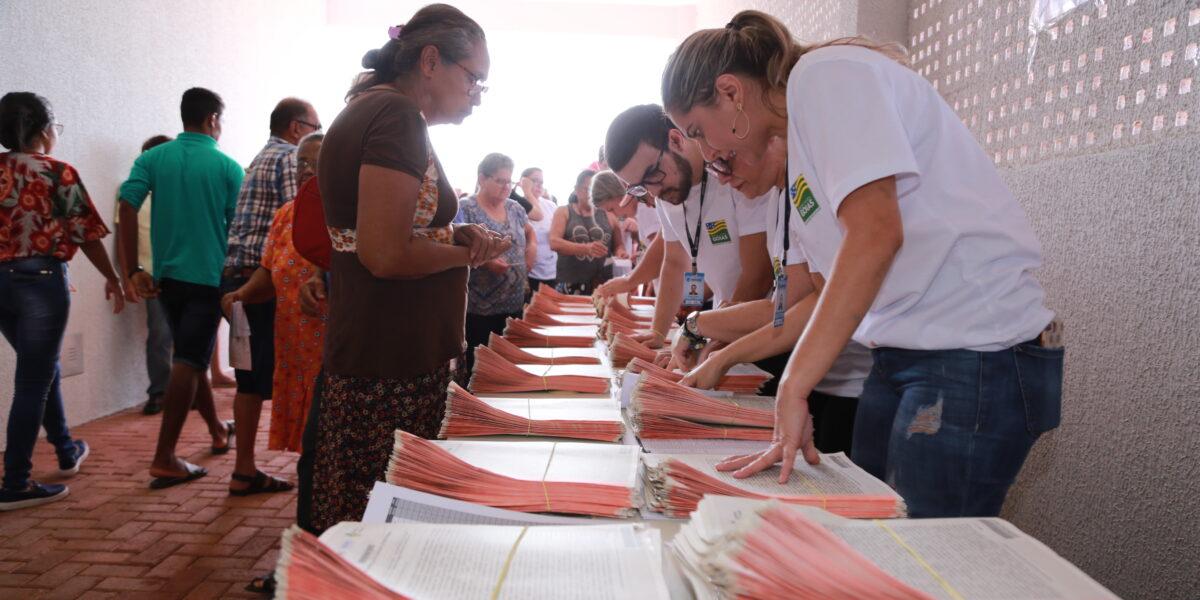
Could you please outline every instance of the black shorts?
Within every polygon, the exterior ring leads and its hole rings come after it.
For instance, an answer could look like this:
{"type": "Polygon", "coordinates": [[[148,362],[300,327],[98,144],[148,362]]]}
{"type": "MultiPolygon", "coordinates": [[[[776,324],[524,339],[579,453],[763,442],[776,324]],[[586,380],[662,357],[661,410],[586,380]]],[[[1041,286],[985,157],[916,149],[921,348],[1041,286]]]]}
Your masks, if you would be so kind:
{"type": "Polygon", "coordinates": [[[164,278],[159,281],[160,291],[159,298],[170,328],[173,344],[172,361],[185,364],[202,371],[208,369],[221,316],[219,288],[215,287],[164,278]]]}
{"type": "MultiPolygon", "coordinates": [[[[263,400],[272,398],[274,355],[274,319],[275,303],[273,299],[263,303],[243,305],[251,332],[250,341],[251,363],[252,368],[248,370],[234,369],[238,393],[253,394],[261,396],[263,400]]],[[[249,279],[239,277],[222,279],[221,294],[235,291],[245,284],[249,279]]]]}

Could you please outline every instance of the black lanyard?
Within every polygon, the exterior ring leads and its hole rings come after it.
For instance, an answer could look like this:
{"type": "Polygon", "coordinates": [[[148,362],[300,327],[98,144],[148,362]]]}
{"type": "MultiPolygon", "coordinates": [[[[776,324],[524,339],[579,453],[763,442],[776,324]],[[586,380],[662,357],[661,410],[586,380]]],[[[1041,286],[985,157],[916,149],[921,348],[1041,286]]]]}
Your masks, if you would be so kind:
{"type": "Polygon", "coordinates": [[[708,178],[707,170],[705,170],[702,176],[701,186],[698,206],[699,212],[695,229],[695,233],[694,237],[688,227],[687,219],[686,202],[683,203],[683,212],[684,222],[683,226],[688,241],[691,257],[691,266],[693,274],[697,272],[697,260],[701,231],[701,224],[703,220],[703,204],[706,193],[708,178]]]}
{"type": "Polygon", "coordinates": [[[791,188],[790,167],[785,167],[785,174],[786,179],[784,183],[784,217],[783,240],[783,255],[781,259],[782,267],[787,267],[788,255],[790,245],[790,219],[792,198],[791,197],[791,188]]]}

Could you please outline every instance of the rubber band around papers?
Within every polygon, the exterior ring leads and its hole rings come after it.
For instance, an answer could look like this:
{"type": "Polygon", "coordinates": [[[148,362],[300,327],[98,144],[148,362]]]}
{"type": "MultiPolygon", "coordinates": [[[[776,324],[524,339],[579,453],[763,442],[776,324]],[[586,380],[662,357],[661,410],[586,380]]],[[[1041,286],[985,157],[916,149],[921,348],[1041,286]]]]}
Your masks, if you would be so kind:
{"type": "Polygon", "coordinates": [[[529,526],[524,526],[511,547],[506,558],[497,581],[490,596],[490,600],[498,600],[501,590],[516,554],[518,547],[529,529],[529,526]]]}
{"type": "Polygon", "coordinates": [[[946,591],[956,600],[964,600],[963,596],[956,591],[935,569],[924,560],[924,558],[911,547],[896,533],[880,519],[873,519],[874,522],[882,528],[906,550],[921,566],[925,568],[946,591]]]}
{"type": "Polygon", "coordinates": [[[554,443],[552,446],[550,455],[547,461],[545,469],[541,478],[541,483],[546,503],[547,512],[552,512],[551,502],[546,484],[545,478],[547,475],[557,448],[558,443],[554,443]]]}
{"type": "Polygon", "coordinates": [[[828,500],[825,494],[812,483],[803,473],[796,471],[795,474],[800,477],[803,482],[817,495],[820,496],[822,504],[822,509],[828,510],[828,500]]]}

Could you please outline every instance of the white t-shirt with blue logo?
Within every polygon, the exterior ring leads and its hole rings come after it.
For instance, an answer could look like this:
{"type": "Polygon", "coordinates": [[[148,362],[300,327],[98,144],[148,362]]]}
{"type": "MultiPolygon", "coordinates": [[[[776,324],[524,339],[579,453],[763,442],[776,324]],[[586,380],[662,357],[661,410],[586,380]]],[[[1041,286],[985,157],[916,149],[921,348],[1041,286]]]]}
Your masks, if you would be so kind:
{"type": "Polygon", "coordinates": [[[828,279],[845,233],[836,217],[841,202],[858,187],[894,174],[905,240],[872,306],[853,338],[868,347],[996,351],[1032,339],[1051,321],[1053,314],[1045,305],[1045,291],[1032,274],[1042,263],[1041,248],[1025,214],[975,139],[933,87],[914,71],[873,50],[849,45],[818,49],[803,56],[792,70],[787,87],[789,166],[794,208],[801,221],[801,239],[811,267],[828,279]]]}

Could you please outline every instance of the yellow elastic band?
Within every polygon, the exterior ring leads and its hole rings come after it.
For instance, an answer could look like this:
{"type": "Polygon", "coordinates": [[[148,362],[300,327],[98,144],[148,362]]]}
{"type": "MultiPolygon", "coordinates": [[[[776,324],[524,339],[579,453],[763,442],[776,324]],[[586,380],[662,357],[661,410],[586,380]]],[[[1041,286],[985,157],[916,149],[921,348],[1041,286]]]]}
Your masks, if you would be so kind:
{"type": "Polygon", "coordinates": [[[907,551],[920,565],[924,567],[955,600],[964,600],[962,596],[944,579],[912,548],[905,542],[889,527],[881,519],[873,519],[873,521],[881,527],[907,551]]]}
{"type": "Polygon", "coordinates": [[[652,328],[650,331],[655,334],[665,339],[666,335],[660,331],[652,328]]]}
{"type": "Polygon", "coordinates": [[[722,429],[723,434],[722,439],[728,439],[728,428],[724,427],[722,429]]]}
{"type": "Polygon", "coordinates": [[[548,391],[549,390],[547,378],[546,376],[542,376],[541,378],[542,380],[544,391],[548,391]]]}
{"type": "Polygon", "coordinates": [[[734,405],[734,411],[730,421],[727,425],[733,425],[736,423],[736,419],[741,406],[735,401],[730,398],[730,402],[734,405]]]}
{"type": "Polygon", "coordinates": [[[828,504],[827,497],[806,477],[801,472],[795,472],[796,475],[800,477],[803,482],[816,494],[821,498],[823,509],[828,509],[828,504]]]}
{"type": "Polygon", "coordinates": [[[541,483],[546,503],[546,508],[547,512],[552,512],[552,509],[545,478],[552,463],[557,447],[557,442],[552,445],[552,449],[541,479],[541,483]]]}
{"type": "Polygon", "coordinates": [[[499,597],[502,586],[506,578],[516,553],[518,547],[523,539],[529,528],[528,526],[524,526],[511,547],[496,583],[490,596],[490,600],[495,600],[499,597]]]}
{"type": "Polygon", "coordinates": [[[531,437],[532,433],[532,421],[531,404],[531,400],[527,398],[527,431],[526,435],[531,437]]]}

